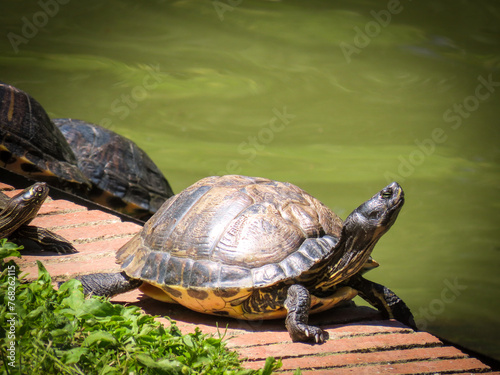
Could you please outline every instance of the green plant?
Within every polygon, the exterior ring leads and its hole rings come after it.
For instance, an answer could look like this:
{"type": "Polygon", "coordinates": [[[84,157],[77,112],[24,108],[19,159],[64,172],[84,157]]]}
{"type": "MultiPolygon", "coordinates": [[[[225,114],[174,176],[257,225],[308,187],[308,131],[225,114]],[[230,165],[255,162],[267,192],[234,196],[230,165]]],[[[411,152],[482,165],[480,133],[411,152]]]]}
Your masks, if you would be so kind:
{"type": "Polygon", "coordinates": [[[269,374],[279,367],[279,362],[269,357],[263,369],[254,371],[242,369],[237,353],[226,349],[223,337],[214,337],[203,334],[198,329],[194,333],[183,335],[172,320],[167,328],[151,316],[141,313],[138,307],[117,305],[102,298],[85,298],[79,280],[68,280],[57,290],[53,288],[50,276],[42,263],[38,262],[39,274],[36,280],[28,282],[23,275],[19,275],[19,269],[13,260],[3,262],[6,257],[20,256],[20,247],[0,239],[0,299],[3,303],[0,308],[0,371],[7,374],[28,373],[59,374],[184,374],[269,374]]]}

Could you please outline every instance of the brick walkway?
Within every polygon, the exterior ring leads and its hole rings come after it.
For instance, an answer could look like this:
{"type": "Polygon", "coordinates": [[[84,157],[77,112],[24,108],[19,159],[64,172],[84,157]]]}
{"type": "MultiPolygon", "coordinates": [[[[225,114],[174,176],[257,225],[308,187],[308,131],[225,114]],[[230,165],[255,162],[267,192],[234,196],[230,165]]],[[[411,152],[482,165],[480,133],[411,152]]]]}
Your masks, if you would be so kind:
{"type": "MultiPolygon", "coordinates": [[[[304,374],[449,374],[467,374],[484,373],[500,375],[500,372],[493,372],[487,365],[452,346],[445,345],[437,338],[426,332],[416,332],[396,321],[382,320],[376,310],[366,307],[349,307],[337,309],[311,317],[311,323],[320,325],[329,331],[330,339],[322,345],[313,345],[291,342],[282,321],[251,322],[207,316],[190,311],[180,306],[161,303],[144,296],[137,290],[113,298],[116,302],[137,304],[148,314],[168,316],[175,320],[183,332],[191,332],[198,326],[203,332],[224,335],[228,338],[228,346],[240,353],[245,360],[244,365],[249,368],[259,368],[263,366],[266,357],[271,356],[282,359],[283,365],[279,372],[290,374],[299,366],[304,374]]],[[[79,274],[94,272],[110,272],[118,269],[114,261],[114,252],[140,230],[141,226],[135,223],[123,221],[117,216],[97,209],[92,209],[64,200],[53,200],[49,198],[43,206],[33,224],[53,230],[74,243],[79,253],[68,255],[59,255],[47,252],[38,252],[27,248],[18,262],[23,270],[35,278],[37,274],[36,260],[41,260],[55,280],[64,280],[79,274]]],[[[11,196],[17,192],[11,186],[0,183],[0,190],[11,196]]],[[[167,324],[167,319],[159,318],[167,324]]]]}

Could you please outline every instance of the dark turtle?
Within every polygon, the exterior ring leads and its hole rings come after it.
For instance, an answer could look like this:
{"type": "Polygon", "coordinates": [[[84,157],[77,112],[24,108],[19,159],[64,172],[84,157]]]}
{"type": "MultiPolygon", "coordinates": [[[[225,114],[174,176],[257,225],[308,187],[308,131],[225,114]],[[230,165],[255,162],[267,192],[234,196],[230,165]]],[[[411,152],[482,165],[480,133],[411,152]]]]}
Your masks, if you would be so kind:
{"type": "Polygon", "coordinates": [[[10,85],[0,82],[0,166],[17,173],[25,175],[40,181],[44,181],[52,185],[66,190],[84,193],[90,188],[90,184],[78,168],[76,158],[69,145],[60,131],[50,120],[42,106],[34,99],[26,93],[10,85]]]}
{"type": "Polygon", "coordinates": [[[46,183],[40,182],[27,188],[18,194],[11,198],[0,191],[0,238],[26,238],[34,241],[40,244],[43,249],[54,251],[61,253],[71,253],[76,251],[72,244],[60,236],[46,229],[28,225],[37,215],[40,208],[48,195],[49,189],[46,183]]]}
{"type": "Polygon", "coordinates": [[[54,123],[58,126],[70,145],[78,160],[78,167],[93,184],[89,197],[96,202],[121,212],[144,220],[147,219],[159,209],[165,200],[173,196],[172,189],[163,174],[146,153],[133,142],[128,139],[100,126],[82,121],[71,119],[53,119],[54,123]]]}
{"type": "Polygon", "coordinates": [[[231,175],[203,179],[168,200],[135,237],[117,252],[117,260],[124,272],[111,274],[93,274],[80,277],[85,292],[109,296],[137,287],[150,296],[161,301],[178,303],[199,312],[250,320],[278,318],[286,318],[286,326],[293,340],[323,342],[328,334],[320,328],[308,325],[308,314],[326,310],[359,294],[382,312],[385,317],[397,319],[410,326],[415,327],[412,315],[405,303],[390,290],[361,276],[365,269],[373,266],[370,255],[377,241],[393,224],[404,202],[403,189],[396,183],[390,184],[352,212],[344,222],[321,202],[294,185],[265,179],[231,175]]]}

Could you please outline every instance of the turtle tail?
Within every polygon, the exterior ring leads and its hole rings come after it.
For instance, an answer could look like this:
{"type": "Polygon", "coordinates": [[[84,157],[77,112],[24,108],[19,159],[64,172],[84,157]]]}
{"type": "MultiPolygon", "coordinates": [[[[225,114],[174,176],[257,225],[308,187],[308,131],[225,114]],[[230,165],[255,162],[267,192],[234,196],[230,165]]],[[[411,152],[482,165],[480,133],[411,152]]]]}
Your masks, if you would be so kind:
{"type": "Polygon", "coordinates": [[[85,295],[93,295],[109,297],[129,291],[138,288],[142,283],[142,281],[128,277],[125,273],[121,272],[122,273],[97,273],[80,276],[76,278],[81,281],[85,295]]]}

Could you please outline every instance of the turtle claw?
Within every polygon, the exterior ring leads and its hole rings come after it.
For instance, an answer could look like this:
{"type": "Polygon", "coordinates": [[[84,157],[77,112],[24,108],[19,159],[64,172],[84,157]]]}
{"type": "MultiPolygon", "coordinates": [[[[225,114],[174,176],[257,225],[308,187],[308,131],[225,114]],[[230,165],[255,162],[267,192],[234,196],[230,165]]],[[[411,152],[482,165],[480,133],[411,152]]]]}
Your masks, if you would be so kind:
{"type": "MultiPolygon", "coordinates": [[[[321,328],[313,326],[305,326],[301,331],[294,331],[291,335],[292,341],[297,342],[313,342],[319,344],[323,343],[328,340],[329,336],[328,332],[321,329],[321,328]]],[[[297,327],[300,328],[300,326],[297,327]]]]}
{"type": "Polygon", "coordinates": [[[312,326],[308,326],[310,327],[305,331],[306,338],[307,336],[307,341],[314,341],[314,343],[321,344],[328,340],[329,336],[328,332],[325,331],[317,327],[312,326]]]}
{"type": "Polygon", "coordinates": [[[322,343],[328,339],[328,332],[322,330],[322,329],[315,327],[310,327],[315,329],[311,333],[310,330],[306,328],[304,334],[305,332],[305,336],[309,338],[314,340],[315,343],[322,343]]]}
{"type": "Polygon", "coordinates": [[[328,340],[329,336],[328,332],[321,329],[317,327],[312,327],[310,328],[314,328],[314,332],[311,334],[306,333],[310,338],[314,338],[315,343],[321,344],[328,340]]]}
{"type": "Polygon", "coordinates": [[[59,254],[71,254],[78,253],[78,252],[74,247],[72,244],[68,243],[66,244],[61,244],[52,248],[55,251],[59,254]]]}
{"type": "Polygon", "coordinates": [[[318,343],[322,343],[328,340],[329,336],[328,332],[324,331],[322,331],[321,334],[316,334],[315,337],[315,342],[318,343]]]}

